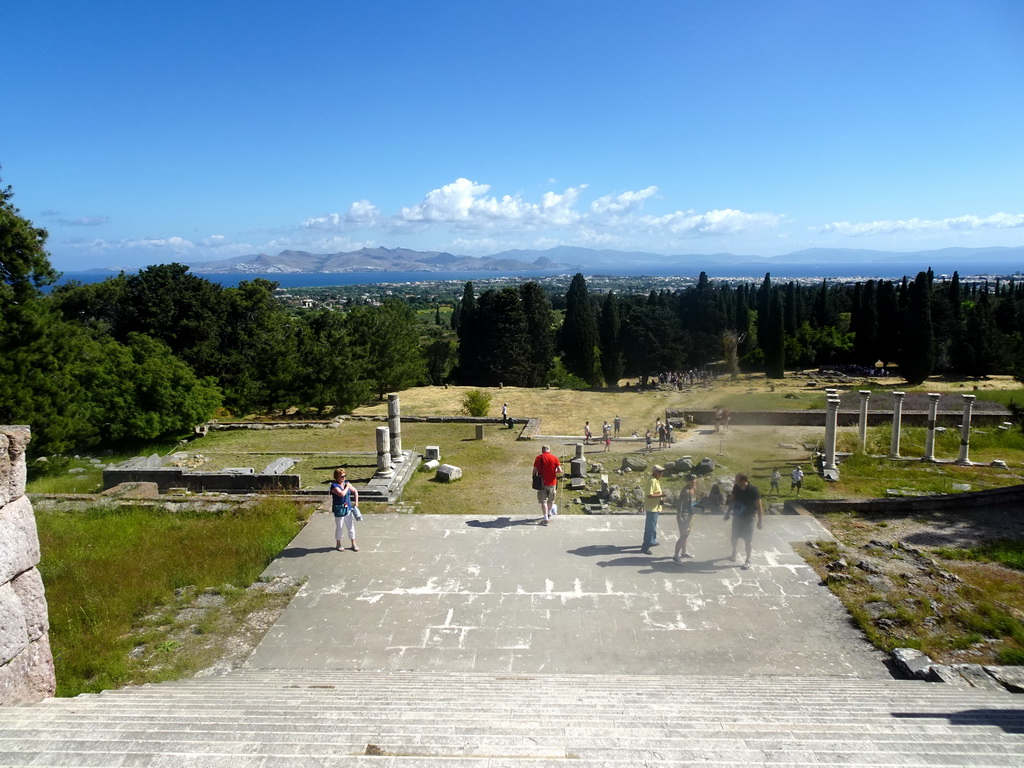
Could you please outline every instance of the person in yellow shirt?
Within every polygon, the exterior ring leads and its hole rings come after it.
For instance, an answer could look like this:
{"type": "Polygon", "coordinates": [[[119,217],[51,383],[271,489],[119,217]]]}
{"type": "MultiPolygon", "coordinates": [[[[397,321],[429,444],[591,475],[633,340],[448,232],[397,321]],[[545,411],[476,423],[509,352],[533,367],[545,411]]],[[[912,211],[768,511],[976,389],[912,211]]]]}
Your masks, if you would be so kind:
{"type": "Polygon", "coordinates": [[[657,526],[659,514],[662,508],[662,502],[665,495],[661,486],[661,479],[664,472],[664,467],[656,464],[652,468],[652,476],[648,483],[644,500],[645,524],[643,542],[641,549],[641,553],[649,555],[651,551],[651,547],[657,545],[657,526]]]}

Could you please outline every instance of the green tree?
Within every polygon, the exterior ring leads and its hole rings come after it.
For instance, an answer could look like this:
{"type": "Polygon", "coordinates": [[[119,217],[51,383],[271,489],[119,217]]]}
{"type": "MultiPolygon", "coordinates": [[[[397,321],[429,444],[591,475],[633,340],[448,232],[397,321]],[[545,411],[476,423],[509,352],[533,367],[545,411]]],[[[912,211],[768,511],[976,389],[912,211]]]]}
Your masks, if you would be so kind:
{"type": "Polygon", "coordinates": [[[566,296],[566,313],[562,328],[561,345],[563,362],[569,373],[580,377],[594,385],[598,383],[599,371],[597,364],[597,355],[598,335],[595,315],[590,299],[585,279],[582,273],[577,273],[572,280],[566,296]]]}
{"type": "Polygon", "coordinates": [[[539,284],[533,280],[520,286],[520,296],[526,321],[527,343],[527,367],[524,385],[532,387],[543,386],[547,381],[554,362],[554,319],[551,303],[539,284]]]}
{"type": "Polygon", "coordinates": [[[366,348],[365,375],[371,381],[379,398],[383,399],[385,394],[407,388],[421,382],[424,376],[424,365],[415,323],[415,316],[411,308],[399,299],[389,299],[380,306],[366,309],[360,308],[353,312],[353,327],[357,343],[366,348]]]}
{"type": "Polygon", "coordinates": [[[927,273],[919,272],[913,283],[908,286],[903,338],[905,341],[899,362],[900,374],[909,384],[914,385],[924,382],[934,371],[934,334],[932,322],[929,279],[927,273]]]}
{"type": "Polygon", "coordinates": [[[621,340],[622,324],[618,301],[613,291],[609,291],[602,306],[599,328],[599,335],[601,354],[600,358],[602,374],[607,385],[613,387],[617,386],[624,373],[624,359],[621,340]]]}
{"type": "Polygon", "coordinates": [[[341,413],[348,413],[369,398],[373,390],[372,383],[365,376],[365,348],[357,343],[351,328],[354,318],[359,318],[359,313],[346,314],[328,310],[320,310],[309,317],[299,337],[299,355],[303,362],[295,391],[296,398],[302,405],[315,408],[320,415],[329,408],[341,413]]]}

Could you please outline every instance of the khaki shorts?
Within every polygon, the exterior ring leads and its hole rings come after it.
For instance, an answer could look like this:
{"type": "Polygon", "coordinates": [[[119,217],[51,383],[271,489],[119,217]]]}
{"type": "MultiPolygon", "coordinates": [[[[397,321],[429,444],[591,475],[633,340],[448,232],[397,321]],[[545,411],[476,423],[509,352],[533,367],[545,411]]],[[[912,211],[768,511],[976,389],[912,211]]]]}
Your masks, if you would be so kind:
{"type": "Polygon", "coordinates": [[[537,498],[539,503],[553,503],[555,496],[557,485],[550,486],[545,486],[537,491],[537,498]]]}

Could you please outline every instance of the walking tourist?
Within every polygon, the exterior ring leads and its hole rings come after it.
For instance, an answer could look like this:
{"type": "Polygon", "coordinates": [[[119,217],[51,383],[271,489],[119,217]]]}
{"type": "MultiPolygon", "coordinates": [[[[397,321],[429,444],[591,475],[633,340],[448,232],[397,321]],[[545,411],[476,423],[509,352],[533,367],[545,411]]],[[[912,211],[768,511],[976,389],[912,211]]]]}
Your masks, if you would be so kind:
{"type": "Polygon", "coordinates": [[[540,478],[540,487],[537,491],[537,496],[543,516],[542,525],[548,525],[551,516],[551,507],[554,502],[558,479],[563,474],[558,457],[550,452],[550,446],[543,444],[541,453],[534,460],[533,475],[540,478]]]}
{"type": "Polygon", "coordinates": [[[696,497],[696,475],[688,474],[685,479],[685,484],[680,493],[676,516],[679,531],[679,535],[673,559],[676,563],[681,563],[683,558],[693,558],[692,554],[687,551],[687,540],[691,531],[696,497]]]}
{"type": "Polygon", "coordinates": [[[616,438],[620,437],[621,421],[619,415],[616,415],[613,420],[614,436],[616,438]]]}
{"type": "Polygon", "coordinates": [[[732,553],[729,560],[736,561],[738,553],[738,543],[741,538],[745,544],[745,560],[742,567],[745,571],[751,567],[752,546],[755,517],[757,528],[762,529],[763,507],[759,490],[749,482],[749,477],[744,473],[738,473],[735,477],[733,489],[724,519],[729,520],[732,516],[732,553]]]}
{"type": "Polygon", "coordinates": [[[781,473],[777,467],[773,469],[773,470],[770,476],[770,489],[769,493],[779,495],[779,484],[781,480],[781,473]]]}

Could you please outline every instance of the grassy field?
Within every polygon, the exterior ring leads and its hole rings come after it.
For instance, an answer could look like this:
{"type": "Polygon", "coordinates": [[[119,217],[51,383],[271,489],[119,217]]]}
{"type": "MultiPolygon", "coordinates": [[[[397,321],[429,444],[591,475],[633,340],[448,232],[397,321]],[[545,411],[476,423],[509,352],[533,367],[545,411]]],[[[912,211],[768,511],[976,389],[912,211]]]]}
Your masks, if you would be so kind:
{"type": "Polygon", "coordinates": [[[123,685],[178,678],[206,667],[218,657],[221,647],[203,642],[204,634],[224,634],[267,601],[287,600],[291,595],[268,595],[246,589],[296,534],[308,513],[288,503],[270,500],[217,513],[171,513],[152,508],[128,507],[67,512],[36,510],[42,557],[39,567],[45,584],[59,696],[69,696],[123,685]],[[224,608],[206,619],[181,612],[182,605],[201,592],[224,608]]]}

